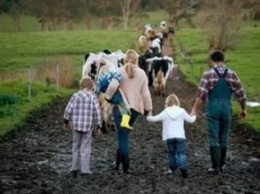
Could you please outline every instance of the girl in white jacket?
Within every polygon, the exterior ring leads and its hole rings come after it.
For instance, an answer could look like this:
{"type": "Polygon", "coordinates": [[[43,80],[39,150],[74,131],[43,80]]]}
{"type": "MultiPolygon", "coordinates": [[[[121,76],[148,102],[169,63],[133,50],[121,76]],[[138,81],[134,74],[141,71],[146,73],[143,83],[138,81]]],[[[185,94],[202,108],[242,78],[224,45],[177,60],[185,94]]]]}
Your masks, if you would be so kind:
{"type": "Polygon", "coordinates": [[[179,168],[180,174],[181,172],[182,177],[187,178],[186,163],[186,146],[184,125],[184,121],[191,123],[195,122],[197,116],[190,116],[184,109],[180,107],[180,103],[178,98],[175,94],[171,94],[166,98],[165,103],[165,108],[162,112],[157,115],[153,116],[148,116],[146,121],[152,122],[156,122],[161,121],[163,126],[162,135],[163,140],[167,142],[168,151],[169,167],[170,168],[169,173],[175,174],[179,168]]]}

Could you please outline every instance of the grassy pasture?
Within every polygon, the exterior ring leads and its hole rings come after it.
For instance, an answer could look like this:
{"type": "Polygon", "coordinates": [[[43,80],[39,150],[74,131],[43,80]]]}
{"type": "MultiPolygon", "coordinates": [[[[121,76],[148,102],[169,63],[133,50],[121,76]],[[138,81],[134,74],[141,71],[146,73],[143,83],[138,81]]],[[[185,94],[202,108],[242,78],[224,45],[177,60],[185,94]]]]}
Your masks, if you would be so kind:
{"type": "Polygon", "coordinates": [[[46,58],[51,57],[63,55],[68,55],[74,57],[81,57],[81,64],[85,53],[89,52],[94,52],[102,50],[107,48],[113,51],[119,49],[126,50],[126,48],[130,48],[135,40],[137,40],[137,35],[130,31],[115,31],[111,32],[103,31],[58,31],[54,32],[31,32],[9,33],[0,33],[0,55],[1,59],[0,64],[0,72],[23,68],[37,65],[46,58]]]}
{"type": "Polygon", "coordinates": [[[45,105],[56,96],[60,95],[62,96],[71,94],[72,89],[64,89],[56,90],[55,84],[44,79],[40,82],[34,78],[32,85],[31,100],[28,99],[28,85],[26,69],[30,66],[39,70],[40,74],[49,78],[50,70],[48,71],[49,66],[51,62],[58,60],[57,56],[64,56],[67,62],[62,61],[60,65],[60,76],[61,82],[69,76],[68,74],[73,74],[76,83],[81,75],[82,65],[85,53],[99,51],[105,49],[109,49],[113,51],[120,49],[125,52],[129,48],[134,46],[134,42],[137,38],[136,32],[130,31],[115,31],[111,32],[101,31],[76,31],[64,32],[60,31],[58,32],[32,32],[10,33],[0,33],[0,59],[1,57],[0,67],[0,136],[9,131],[24,120],[30,111],[45,105]],[[1,106],[1,102],[11,101],[15,103],[6,103],[1,106]],[[67,63],[71,63],[69,67],[67,63]]]}
{"type": "MultiPolygon", "coordinates": [[[[260,101],[260,68],[259,64],[260,48],[260,29],[253,27],[244,27],[241,32],[240,37],[235,48],[226,52],[225,57],[226,65],[237,72],[246,91],[248,99],[254,101],[260,101]]],[[[207,59],[208,48],[204,34],[202,30],[196,29],[184,28],[176,33],[175,39],[174,39],[177,51],[176,58],[178,64],[180,64],[180,68],[184,73],[187,77],[189,81],[195,84],[198,84],[202,72],[208,68],[207,59]],[[191,62],[190,64],[184,62],[180,54],[181,44],[184,45],[187,55],[191,62]]],[[[248,107],[248,118],[244,122],[250,123],[253,127],[260,131],[260,107],[256,107],[254,108],[248,107]]],[[[239,110],[238,103],[234,102],[234,110],[237,114],[239,110]]]]}

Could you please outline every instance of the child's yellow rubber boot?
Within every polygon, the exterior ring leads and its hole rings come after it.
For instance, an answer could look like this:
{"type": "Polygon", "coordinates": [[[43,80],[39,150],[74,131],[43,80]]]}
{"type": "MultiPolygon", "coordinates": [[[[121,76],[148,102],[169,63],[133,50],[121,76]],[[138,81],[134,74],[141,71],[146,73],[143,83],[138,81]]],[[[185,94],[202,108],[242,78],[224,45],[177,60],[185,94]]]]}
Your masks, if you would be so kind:
{"type": "Polygon", "coordinates": [[[120,126],[126,128],[130,130],[134,130],[133,129],[130,125],[129,127],[130,115],[126,114],[123,114],[122,116],[122,120],[120,126]]]}

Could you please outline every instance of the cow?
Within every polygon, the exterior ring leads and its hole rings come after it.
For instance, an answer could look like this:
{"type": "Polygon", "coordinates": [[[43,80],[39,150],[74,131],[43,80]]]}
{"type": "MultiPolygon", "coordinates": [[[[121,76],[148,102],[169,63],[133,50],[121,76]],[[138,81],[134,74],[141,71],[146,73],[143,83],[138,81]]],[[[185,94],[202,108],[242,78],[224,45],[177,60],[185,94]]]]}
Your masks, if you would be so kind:
{"type": "Polygon", "coordinates": [[[138,66],[145,71],[145,72],[148,76],[148,63],[147,63],[145,55],[139,55],[138,62],[138,66]]]}
{"type": "Polygon", "coordinates": [[[147,43],[147,39],[146,36],[142,35],[140,35],[138,39],[138,41],[140,45],[140,47],[146,47],[147,43]]]}
{"type": "Polygon", "coordinates": [[[139,46],[141,52],[143,53],[147,47],[148,45],[149,47],[150,42],[148,40],[146,36],[142,35],[140,35],[138,39],[139,44],[140,48],[139,46]]]}
{"type": "Polygon", "coordinates": [[[153,84],[154,89],[154,93],[155,95],[159,94],[157,95],[162,95],[164,98],[165,94],[165,90],[166,86],[165,87],[166,83],[165,82],[163,70],[160,68],[157,74],[154,79],[153,84]]]}
{"type": "Polygon", "coordinates": [[[104,53],[103,51],[95,53],[89,53],[86,55],[85,56],[85,61],[83,65],[82,73],[82,77],[86,75],[91,77],[93,81],[97,80],[99,73],[100,70],[102,66],[106,65],[106,69],[107,68],[112,71],[117,69],[123,65],[123,61],[125,54],[120,50],[114,51],[116,52],[111,52],[107,50],[104,50],[104,53]]]}
{"type": "Polygon", "coordinates": [[[160,32],[162,33],[163,37],[162,38],[163,40],[168,39],[167,24],[165,21],[161,21],[160,24],[160,32]]]}
{"type": "Polygon", "coordinates": [[[149,64],[148,70],[148,74],[149,86],[153,86],[155,88],[155,92],[156,94],[165,95],[165,89],[167,81],[169,77],[172,73],[172,69],[178,65],[175,65],[172,58],[167,56],[163,56],[165,57],[155,57],[147,60],[147,61],[149,64]]]}
{"type": "Polygon", "coordinates": [[[150,24],[147,24],[143,27],[145,27],[145,29],[144,33],[147,39],[150,39],[150,32],[153,30],[150,24]]]}

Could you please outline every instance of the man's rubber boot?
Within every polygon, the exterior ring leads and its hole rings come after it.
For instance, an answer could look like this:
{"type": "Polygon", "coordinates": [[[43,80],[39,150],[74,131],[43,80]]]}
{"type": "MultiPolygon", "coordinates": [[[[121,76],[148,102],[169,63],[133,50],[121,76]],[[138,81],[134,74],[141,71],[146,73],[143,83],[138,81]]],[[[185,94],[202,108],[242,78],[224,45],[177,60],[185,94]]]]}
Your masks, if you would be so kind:
{"type": "Polygon", "coordinates": [[[218,147],[210,147],[210,155],[212,164],[212,168],[208,169],[208,173],[215,175],[217,175],[219,173],[220,161],[220,148],[218,147]]]}
{"type": "Polygon", "coordinates": [[[223,172],[223,167],[225,163],[225,161],[227,149],[226,147],[221,147],[221,151],[220,164],[220,172],[223,172]]]}
{"type": "Polygon", "coordinates": [[[130,117],[131,119],[130,115],[126,114],[123,114],[122,116],[122,120],[120,126],[127,129],[132,130],[134,129],[129,125],[130,117]]]}

